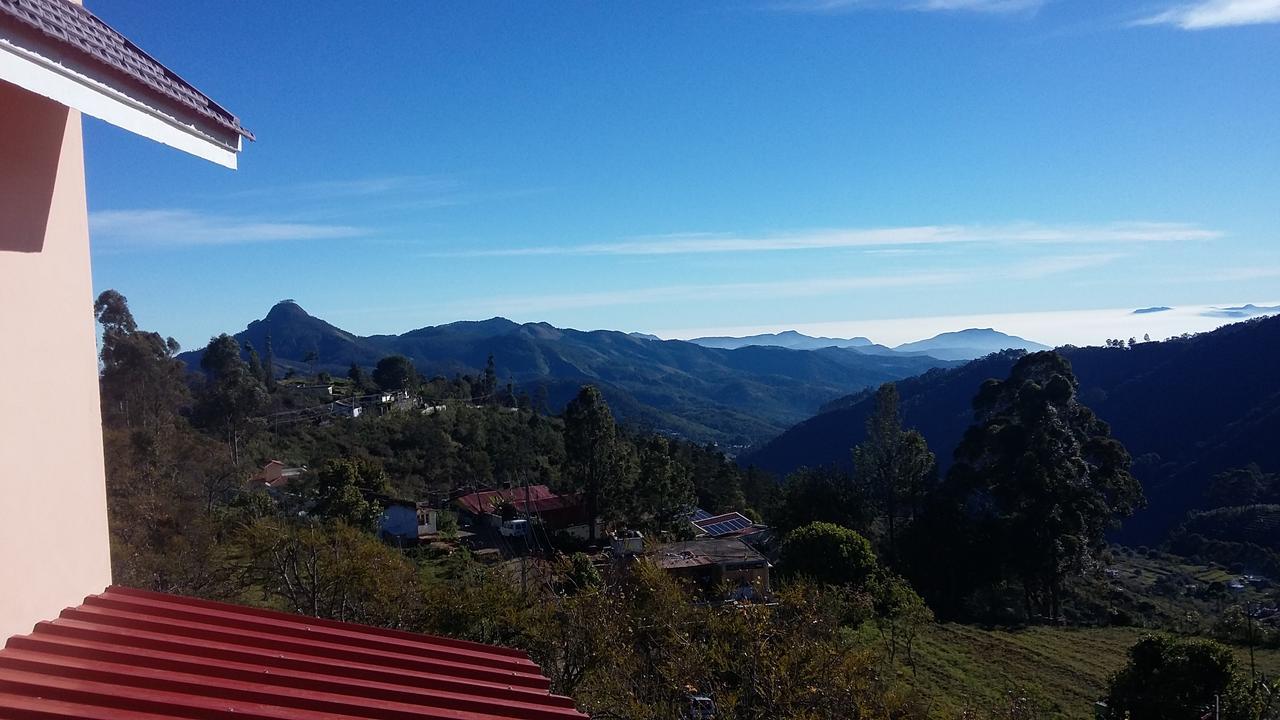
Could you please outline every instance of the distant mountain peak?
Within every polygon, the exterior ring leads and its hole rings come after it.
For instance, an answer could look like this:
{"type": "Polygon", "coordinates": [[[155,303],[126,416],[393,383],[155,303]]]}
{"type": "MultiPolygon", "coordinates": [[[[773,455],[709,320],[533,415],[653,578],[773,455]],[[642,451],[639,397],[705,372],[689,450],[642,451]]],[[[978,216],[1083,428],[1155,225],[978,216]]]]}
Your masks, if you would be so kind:
{"type": "Polygon", "coordinates": [[[900,352],[922,353],[943,359],[954,360],[970,360],[1007,349],[1017,349],[1029,351],[1049,350],[1049,346],[1012,335],[989,328],[972,328],[956,331],[941,333],[930,338],[897,346],[893,349],[900,352]]]}
{"type": "Polygon", "coordinates": [[[264,320],[291,319],[307,317],[312,317],[294,299],[286,299],[278,302],[270,309],[264,320]]]}
{"type": "Polygon", "coordinates": [[[741,337],[727,336],[699,337],[688,341],[705,347],[724,349],[735,349],[750,346],[771,346],[809,350],[831,347],[852,348],[869,347],[875,344],[867,337],[842,338],[812,337],[794,330],[786,330],[776,333],[766,333],[741,337]]]}

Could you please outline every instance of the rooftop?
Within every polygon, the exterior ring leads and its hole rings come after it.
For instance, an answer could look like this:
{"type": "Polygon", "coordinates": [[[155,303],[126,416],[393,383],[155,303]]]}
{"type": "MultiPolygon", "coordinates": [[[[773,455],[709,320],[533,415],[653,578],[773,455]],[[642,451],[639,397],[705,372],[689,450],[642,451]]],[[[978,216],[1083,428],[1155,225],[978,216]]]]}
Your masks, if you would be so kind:
{"type": "Polygon", "coordinates": [[[649,555],[656,564],[663,569],[670,569],[719,565],[734,566],[751,565],[768,566],[767,559],[740,539],[732,538],[704,538],[662,545],[649,555]]]}
{"type": "Polygon", "coordinates": [[[493,512],[498,503],[507,502],[515,505],[518,509],[522,508],[526,500],[533,504],[536,511],[540,509],[540,504],[560,497],[545,485],[531,485],[526,488],[513,488],[481,491],[462,496],[456,499],[457,503],[473,514],[479,515],[493,512]]]}
{"type": "Polygon", "coordinates": [[[253,134],[243,127],[237,117],[219,105],[83,7],[64,0],[0,0],[0,22],[16,23],[39,34],[59,47],[74,52],[80,59],[129,81],[135,82],[210,121],[245,138],[254,139],[253,134]]]}
{"type": "Polygon", "coordinates": [[[568,698],[550,694],[549,681],[523,651],[124,588],[112,587],[63,612],[57,620],[39,623],[30,635],[13,636],[0,653],[0,717],[16,717],[155,720],[172,717],[280,720],[338,720],[342,718],[425,718],[441,720],[557,719],[584,718],[568,698]]]}

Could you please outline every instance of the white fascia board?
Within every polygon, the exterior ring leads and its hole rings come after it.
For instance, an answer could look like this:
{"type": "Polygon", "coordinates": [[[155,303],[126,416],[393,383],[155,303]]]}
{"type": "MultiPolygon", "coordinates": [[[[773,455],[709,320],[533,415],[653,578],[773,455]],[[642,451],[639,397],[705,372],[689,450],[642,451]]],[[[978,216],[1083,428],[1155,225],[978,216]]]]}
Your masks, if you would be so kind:
{"type": "Polygon", "coordinates": [[[113,88],[42,56],[20,47],[0,36],[0,79],[126,130],[231,169],[236,169],[240,139],[234,149],[191,126],[113,88]]]}

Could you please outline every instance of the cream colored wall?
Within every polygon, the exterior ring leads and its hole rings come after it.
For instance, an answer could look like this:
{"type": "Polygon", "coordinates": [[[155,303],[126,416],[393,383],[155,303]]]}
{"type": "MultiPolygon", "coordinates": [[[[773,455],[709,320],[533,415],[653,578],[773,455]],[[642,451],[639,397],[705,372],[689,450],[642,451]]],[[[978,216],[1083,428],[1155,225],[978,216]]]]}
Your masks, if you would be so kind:
{"type": "Polygon", "coordinates": [[[0,642],[11,635],[30,632],[37,620],[50,619],[88,594],[98,592],[111,582],[96,354],[80,114],[0,81],[0,531],[0,642]]]}

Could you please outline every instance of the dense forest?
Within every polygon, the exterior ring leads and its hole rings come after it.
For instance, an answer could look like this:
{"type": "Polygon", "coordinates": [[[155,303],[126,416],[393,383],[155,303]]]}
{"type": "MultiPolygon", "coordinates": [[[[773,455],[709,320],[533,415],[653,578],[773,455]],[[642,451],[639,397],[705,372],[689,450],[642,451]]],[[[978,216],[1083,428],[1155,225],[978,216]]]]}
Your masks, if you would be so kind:
{"type": "MultiPolygon", "coordinates": [[[[1218,507],[1208,493],[1215,476],[1253,463],[1270,472],[1280,468],[1280,412],[1280,376],[1274,370],[1274,359],[1280,350],[1280,316],[1231,324],[1212,332],[1162,341],[1111,342],[1105,347],[1059,348],[1080,381],[1080,398],[1102,418],[1134,457],[1133,472],[1145,488],[1149,503],[1118,531],[1117,538],[1137,545],[1163,543],[1190,511],[1206,511],[1218,507]]],[[[934,449],[945,472],[970,422],[973,390],[988,378],[1005,377],[1020,355],[1016,351],[991,355],[955,369],[939,369],[899,382],[905,424],[920,431],[934,449]]],[[[778,473],[787,473],[799,467],[849,463],[848,447],[861,441],[863,424],[875,407],[871,392],[863,392],[829,405],[827,411],[803,422],[749,455],[745,460],[778,473]]]]}
{"type": "MultiPolygon", "coordinates": [[[[1214,588],[1169,595],[1169,612],[1108,574],[1133,554],[1107,543],[1107,535],[1147,503],[1128,450],[1095,411],[1068,358],[1050,351],[980,362],[967,394],[968,419],[953,455],[931,446],[929,433],[911,429],[911,382],[937,382],[938,374],[869,392],[847,465],[813,464],[780,477],[735,462],[716,449],[617,423],[605,393],[586,383],[555,416],[538,396],[503,380],[503,357],[495,351],[476,373],[422,376],[411,358],[393,354],[348,364],[344,372],[279,364],[272,336],[249,346],[223,334],[182,362],[176,342],[137,327],[123,295],[107,290],[94,306],[103,331],[101,381],[114,573],[118,583],[524,648],[548,671],[555,691],[572,695],[594,718],[702,718],[698,698],[711,698],[717,718],[810,718],[1041,717],[1049,711],[1032,699],[982,695],[943,705],[930,696],[924,649],[939,621],[1017,627],[1139,627],[1168,633],[1141,637],[1098,693],[1117,718],[1196,717],[1215,694],[1230,718],[1264,718],[1275,710],[1267,678],[1236,660],[1231,644],[1264,654],[1280,640],[1276,629],[1254,621],[1253,607],[1214,588]],[[519,582],[505,564],[484,564],[458,542],[398,549],[373,533],[385,498],[433,499],[442,504],[462,492],[532,483],[582,495],[601,528],[642,530],[649,544],[689,537],[691,510],[739,511],[773,528],[762,548],[777,570],[769,602],[698,602],[691,589],[650,563],[610,564],[592,543],[552,543],[525,554],[535,582],[519,582]],[[358,417],[317,416],[307,385],[332,384],[340,397],[401,390],[417,401],[408,410],[358,417]],[[288,493],[269,493],[248,481],[264,462],[276,459],[308,469],[288,493]],[[1182,689],[1171,706],[1150,677],[1182,689]]],[[[1188,520],[1181,542],[1258,547],[1274,514],[1276,479],[1255,467],[1215,480],[1212,496],[1225,507],[1188,520]]],[[[1077,717],[1084,708],[1057,708],[1052,716],[1077,717]]]]}

